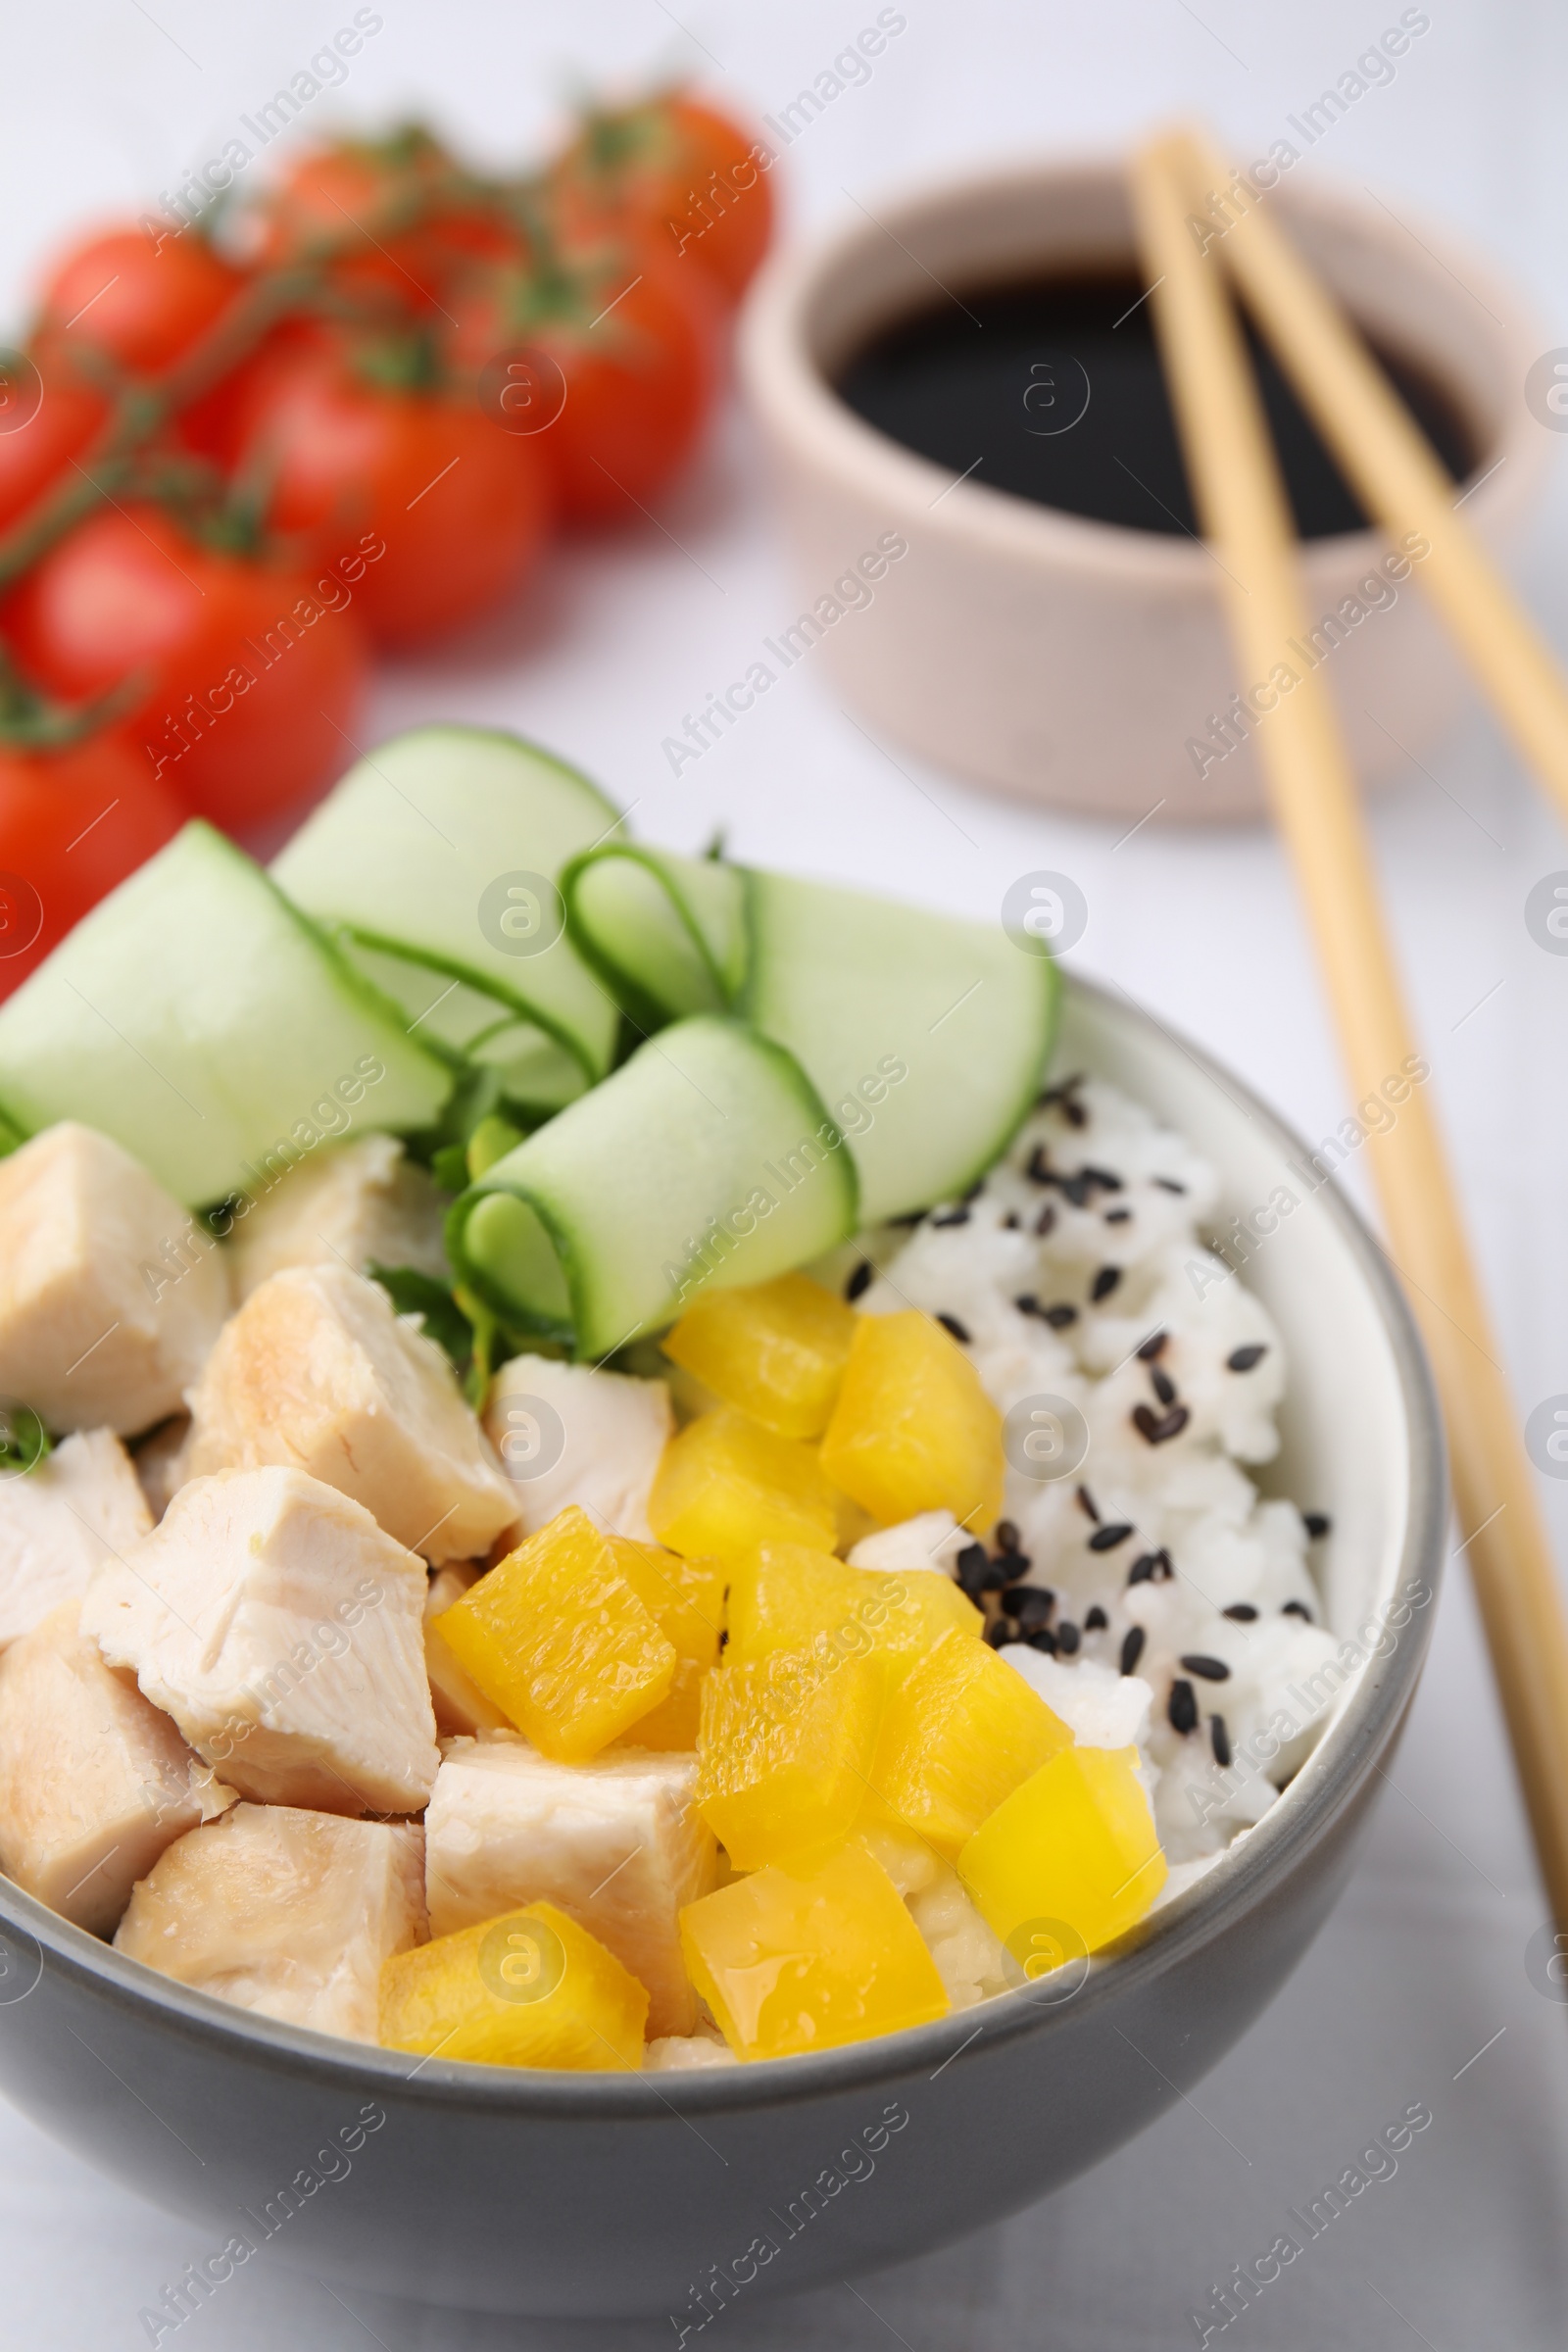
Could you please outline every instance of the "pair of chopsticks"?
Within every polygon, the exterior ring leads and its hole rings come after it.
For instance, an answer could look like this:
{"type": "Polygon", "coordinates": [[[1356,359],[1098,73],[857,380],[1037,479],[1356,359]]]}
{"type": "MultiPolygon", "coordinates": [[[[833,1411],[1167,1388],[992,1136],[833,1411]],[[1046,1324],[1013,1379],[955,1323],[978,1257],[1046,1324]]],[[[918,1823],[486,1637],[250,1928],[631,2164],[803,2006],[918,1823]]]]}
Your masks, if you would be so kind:
{"type": "MultiPolygon", "coordinates": [[[[1298,573],[1294,523],[1238,318],[1221,277],[1226,271],[1366,510],[1394,537],[1419,530],[1431,545],[1418,572],[1521,755],[1568,811],[1568,689],[1531,623],[1454,508],[1454,487],[1356,334],[1255,199],[1202,252],[1189,221],[1232,176],[1203,133],[1186,128],[1155,139],[1133,159],[1133,204],[1159,342],[1200,525],[1231,578],[1224,597],[1243,679],[1264,680],[1310,626],[1298,573]]],[[[1444,1152],[1425,1094],[1415,1090],[1370,1149],[1392,1256],[1427,1344],[1446,1416],[1456,1513],[1556,1927],[1568,1932],[1568,1625],[1513,1401],[1492,1331],[1444,1152]]],[[[1353,1101],[1375,1092],[1414,1050],[1411,1028],[1381,911],[1367,835],[1346,748],[1322,679],[1308,671],[1258,723],[1253,736],[1327,982],[1353,1101]]]]}

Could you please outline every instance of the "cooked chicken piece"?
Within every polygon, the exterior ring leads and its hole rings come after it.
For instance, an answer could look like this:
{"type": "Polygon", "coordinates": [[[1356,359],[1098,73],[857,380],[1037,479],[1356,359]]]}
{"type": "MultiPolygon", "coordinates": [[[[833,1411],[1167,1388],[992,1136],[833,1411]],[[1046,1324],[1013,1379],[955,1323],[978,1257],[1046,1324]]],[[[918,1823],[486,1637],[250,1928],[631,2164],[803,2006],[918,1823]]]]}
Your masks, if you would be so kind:
{"type": "Polygon", "coordinates": [[[198,1376],[229,1306],[227,1267],[219,1244],[118,1143],[69,1120],[45,1130],[0,1163],[0,1395],[28,1404],[55,1430],[73,1431],[105,1425],[124,1436],[145,1430],[182,1405],[184,1389],[198,1376]]]}
{"type": "Polygon", "coordinates": [[[132,1459],[134,1470],[155,1525],[162,1520],[174,1494],[187,1481],[192,1423],[188,1412],[172,1417],[135,1447],[132,1459]]]}
{"type": "Polygon", "coordinates": [[[236,1299],[243,1300],[271,1275],[287,1267],[337,1264],[365,1274],[372,1263],[391,1268],[410,1266],[440,1280],[449,1278],[443,1244],[444,1200],[427,1171],[405,1158],[400,1141],[381,1133],[319,1150],[301,1161],[234,1226],[231,1250],[236,1299]]]}
{"type": "Polygon", "coordinates": [[[484,1424],[510,1480],[524,1534],[538,1531],[569,1504],[578,1504],[608,1531],[641,1542],[654,1542],[645,1511],[654,1476],[674,1425],[666,1384],[527,1354],[511,1359],[495,1376],[484,1424]]]}
{"type": "Polygon", "coordinates": [[[422,1834],[418,1826],[351,1821],[306,1809],[241,1803],[224,1819],[173,1842],[135,1890],[115,1939],[116,1949],[187,1984],[277,2019],[372,2043],[377,2039],[377,1984],[382,1961],[428,1938],[422,1891],[422,1834]]]}
{"type": "Polygon", "coordinates": [[[78,1633],[79,1601],[71,1598],[56,1608],[0,1657],[0,1864],[11,1879],[58,1913],[93,1933],[108,1936],[122,1915],[134,1885],[172,1841],[236,1801],[184,1743],[172,1720],[146,1701],[131,1676],[109,1667],[96,1643],[78,1633]]]}
{"type": "Polygon", "coordinates": [[[246,1797],[341,1814],[418,1811],[426,1801],[439,1761],[423,1659],[422,1613],[427,1579],[422,1562],[384,1534],[362,1506],[300,1471],[274,1468],[222,1473],[190,1481],[176,1494],[161,1524],[123,1562],[111,1559],[98,1570],[82,1607],[82,1631],[96,1637],[111,1663],[134,1670],[144,1695],[174,1718],[188,1742],[246,1797]]]}
{"type": "Polygon", "coordinates": [[[263,1284],[225,1326],[191,1400],[195,1427],[188,1474],[281,1463],[296,1466],[359,1500],[397,1541],[436,1561],[481,1556],[517,1515],[517,1503],[442,1350],[396,1313],[381,1286],[340,1266],[285,1269],[263,1284]]]}
{"type": "Polygon", "coordinates": [[[649,1989],[651,2035],[689,2035],[697,2023],[697,2001],[681,1961],[678,1911],[717,1884],[715,1840],[690,1806],[697,1760],[690,1754],[612,1750],[582,1766],[563,1765],[542,1757],[516,1733],[497,1732],[447,1743],[426,1818],[426,1890],[433,1936],[444,1935],[543,1897],[554,1902],[604,1942],[649,1989]]]}
{"type": "Polygon", "coordinates": [[[0,1477],[0,1647],[26,1633],[66,1599],[80,1599],[101,1560],[128,1550],[151,1531],[153,1520],[131,1464],[118,1438],[107,1428],[72,1435],[26,1473],[0,1477]]]}
{"type": "Polygon", "coordinates": [[[444,1642],[430,1640],[430,1630],[437,1618],[469,1591],[481,1572],[473,1563],[449,1563],[432,1574],[424,1605],[425,1660],[438,1736],[470,1735],[486,1729],[510,1728],[507,1717],[479,1690],[444,1642]]]}

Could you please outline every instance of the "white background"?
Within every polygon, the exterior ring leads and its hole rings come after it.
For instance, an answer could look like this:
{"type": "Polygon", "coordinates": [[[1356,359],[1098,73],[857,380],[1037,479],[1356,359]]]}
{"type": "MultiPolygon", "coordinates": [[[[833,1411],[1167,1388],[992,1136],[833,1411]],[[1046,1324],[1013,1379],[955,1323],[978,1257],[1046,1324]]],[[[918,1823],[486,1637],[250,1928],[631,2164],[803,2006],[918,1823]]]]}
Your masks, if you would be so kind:
{"type": "MultiPolygon", "coordinates": [[[[1197,2342],[1187,2312],[1412,2099],[1433,2107],[1434,2127],[1218,2341],[1533,2352],[1559,2342],[1568,2290],[1562,2213],[1568,2193],[1567,2019],[1527,1983],[1522,1953],[1543,1913],[1461,1563],[1455,1563],[1423,1690],[1350,1894],[1283,1995],[1225,2064],[1142,2139],[1041,2207],[907,2270],[722,2321],[727,2345],[909,2346],[911,2352],[1132,2352],[1197,2342]]],[[[1211,1047],[1314,1136],[1348,1109],[1288,878],[1265,831],[1137,834],[1018,810],[901,758],[917,790],[838,710],[825,680],[805,662],[724,743],[671,783],[659,742],[794,611],[744,418],[732,417],[706,466],[650,527],[619,543],[557,556],[524,605],[451,651],[381,676],[368,724],[372,740],[419,717],[496,718],[539,737],[594,772],[650,838],[690,847],[722,822],[734,852],[990,916],[1018,873],[1061,868],[1087,892],[1092,923],[1076,957],[1211,1047]]],[[[1568,961],[1540,952],[1522,922],[1530,884],[1568,861],[1562,831],[1475,712],[1441,754],[1383,797],[1374,817],[1386,890],[1522,1410],[1568,1386],[1568,1256],[1563,1206],[1568,1116],[1568,961]]],[[[792,148],[778,176],[794,234],[927,172],[1016,151],[1119,141],[1166,112],[1200,109],[1238,154],[1256,154],[1400,14],[1396,0],[904,0],[908,28],[792,148]]],[[[21,318],[42,248],[90,215],[142,206],[219,144],[353,14],[349,0],[274,0],[265,8],[130,0],[24,9],[12,0],[0,119],[0,315],[21,318]]],[[[682,0],[689,40],[658,0],[585,0],[577,7],[383,0],[384,25],[309,122],[380,122],[412,110],[496,164],[543,140],[573,83],[687,65],[733,104],[760,114],[787,103],[876,13],[874,0],[682,0]]],[[[1544,0],[1430,0],[1431,29],[1304,162],[1464,229],[1536,300],[1544,349],[1568,343],[1568,219],[1561,157],[1568,17],[1544,0]]],[[[0,2107],[0,2254],[8,2341],[85,2352],[145,2342],[136,2314],[207,2240],[111,2185],[0,2107]]],[[[327,2291],[260,2260],[172,2340],[196,2352],[274,2347],[629,2347],[669,2342],[665,2322],[612,2328],[454,2319],[327,2291]]],[[[1561,479],[1518,575],[1556,643],[1568,640],[1561,479]]],[[[1544,1494],[1568,1557],[1568,1485],[1544,1494]]]]}

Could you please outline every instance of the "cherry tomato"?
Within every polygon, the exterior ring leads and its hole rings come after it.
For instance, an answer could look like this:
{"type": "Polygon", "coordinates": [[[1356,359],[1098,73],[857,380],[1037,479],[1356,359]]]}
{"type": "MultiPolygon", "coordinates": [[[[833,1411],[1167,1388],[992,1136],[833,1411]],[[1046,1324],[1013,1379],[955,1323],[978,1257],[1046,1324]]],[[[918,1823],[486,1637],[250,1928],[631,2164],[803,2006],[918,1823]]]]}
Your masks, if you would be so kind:
{"type": "Polygon", "coordinates": [[[0,410],[0,527],[6,526],[32,506],[71,466],[71,459],[80,457],[102,428],[108,414],[108,401],[101,391],[82,381],[67,355],[39,347],[30,356],[41,377],[42,396],[34,410],[28,392],[35,392],[38,379],[18,384],[17,423],[8,426],[5,412],[0,410]]]}
{"type": "Polygon", "coordinates": [[[321,563],[368,533],[385,546],[358,594],[368,625],[379,642],[400,647],[421,643],[476,615],[518,583],[543,550],[550,514],[549,472],[527,442],[503,431],[469,400],[390,390],[361,380],[344,351],[314,349],[295,354],[262,381],[243,436],[240,462],[271,470],[270,522],[284,537],[296,533],[321,563]]]}
{"type": "Polygon", "coordinates": [[[189,348],[218,318],[245,284],[245,276],[219,257],[193,227],[155,242],[139,227],[113,230],[76,246],[57,266],[43,292],[43,325],[48,332],[75,339],[106,353],[133,374],[158,373],[189,348]]]}
{"type": "Polygon", "coordinates": [[[299,801],[348,763],[368,656],[360,614],[361,584],[372,575],[377,541],[345,535],[336,566],[300,570],[257,564],[198,546],[157,506],[130,505],[98,511],[43,558],[0,610],[0,623],[27,675],[64,698],[83,699],[127,680],[146,681],[119,725],[141,759],[142,769],[192,809],[232,830],[245,828],[299,801]]]}
{"type": "Polygon", "coordinates": [[[174,794],[148,773],[145,761],[129,744],[112,732],[89,736],[57,751],[24,751],[0,744],[0,998],[10,994],[94,904],[168,841],[186,815],[174,794]]]}
{"type": "Polygon", "coordinates": [[[646,226],[665,243],[672,258],[692,259],[714,279],[728,302],[737,302],[768,248],[773,217],[769,149],[717,111],[681,96],[662,96],[626,109],[594,115],[551,174],[563,225],[572,232],[599,220],[646,226]]]}
{"type": "Polygon", "coordinates": [[[343,141],[302,155],[270,202],[263,231],[263,258],[277,264],[349,239],[351,248],[331,264],[336,282],[388,297],[416,312],[434,308],[455,266],[473,258],[498,258],[510,242],[508,231],[479,202],[463,197],[457,163],[426,133],[413,128],[377,144],[343,141]]]}
{"type": "Polygon", "coordinates": [[[646,238],[624,246],[612,265],[581,272],[579,289],[531,328],[526,322],[539,304],[526,273],[501,272],[485,290],[452,297],[457,322],[451,348],[454,374],[476,385],[481,411],[499,421],[498,389],[482,372],[498,353],[525,351],[535,411],[562,402],[552,420],[526,440],[550,466],[560,512],[572,520],[589,523],[633,519],[667,486],[691,456],[711,406],[719,375],[723,307],[704,274],[684,270],[646,238]]]}

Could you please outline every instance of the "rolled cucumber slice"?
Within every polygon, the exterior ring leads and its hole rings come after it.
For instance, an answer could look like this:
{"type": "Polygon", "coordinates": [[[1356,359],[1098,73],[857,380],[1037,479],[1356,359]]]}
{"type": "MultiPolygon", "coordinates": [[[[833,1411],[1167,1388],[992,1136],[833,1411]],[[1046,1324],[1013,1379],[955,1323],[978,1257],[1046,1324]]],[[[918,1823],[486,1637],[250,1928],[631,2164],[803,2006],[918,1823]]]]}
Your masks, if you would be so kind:
{"type": "Polygon", "coordinates": [[[324,1138],[364,1126],[409,1132],[434,1123],[452,1088],[452,1070],[413,1037],[399,1008],[377,994],[251,859],[207,824],[197,820],[95,907],[0,1009],[0,1107],[9,1121],[30,1134],[64,1117],[79,1120],[115,1138],[184,1202],[193,1206],[263,1189],[324,1138]]]}
{"type": "Polygon", "coordinates": [[[810,1258],[856,1229],[857,1174],[836,1126],[793,1056],[732,1018],[699,1015],[672,1025],[637,1051],[615,1073],[495,1163],[454,1205],[448,1220],[448,1251],[459,1277],[510,1326],[567,1343],[579,1359],[597,1359],[672,1320],[699,1289],[762,1282],[810,1258]]]}
{"type": "Polygon", "coordinates": [[[517,737],[463,725],[417,728],[379,748],[346,774],[272,863],[273,878],[297,905],[372,954],[403,958],[486,996],[550,1035],[577,1060],[590,1080],[605,1074],[612,1057],[618,1030],[618,1008],[564,933],[555,884],[563,866],[616,825],[619,813],[588,778],[517,737]]]}
{"type": "Polygon", "coordinates": [[[584,959],[598,972],[637,1027],[645,1031],[689,1014],[729,1010],[744,980],[747,958],[745,885],[741,871],[720,861],[614,843],[572,859],[560,877],[569,933],[584,959]]]}
{"type": "Polygon", "coordinates": [[[751,870],[747,878],[751,962],[738,1009],[796,1057],[850,1141],[859,1175],[861,1217],[866,1224],[957,1197],[1000,1156],[1035,1100],[1054,1041],[1059,982],[1053,960],[1018,950],[1003,929],[792,877],[751,870]]]}

